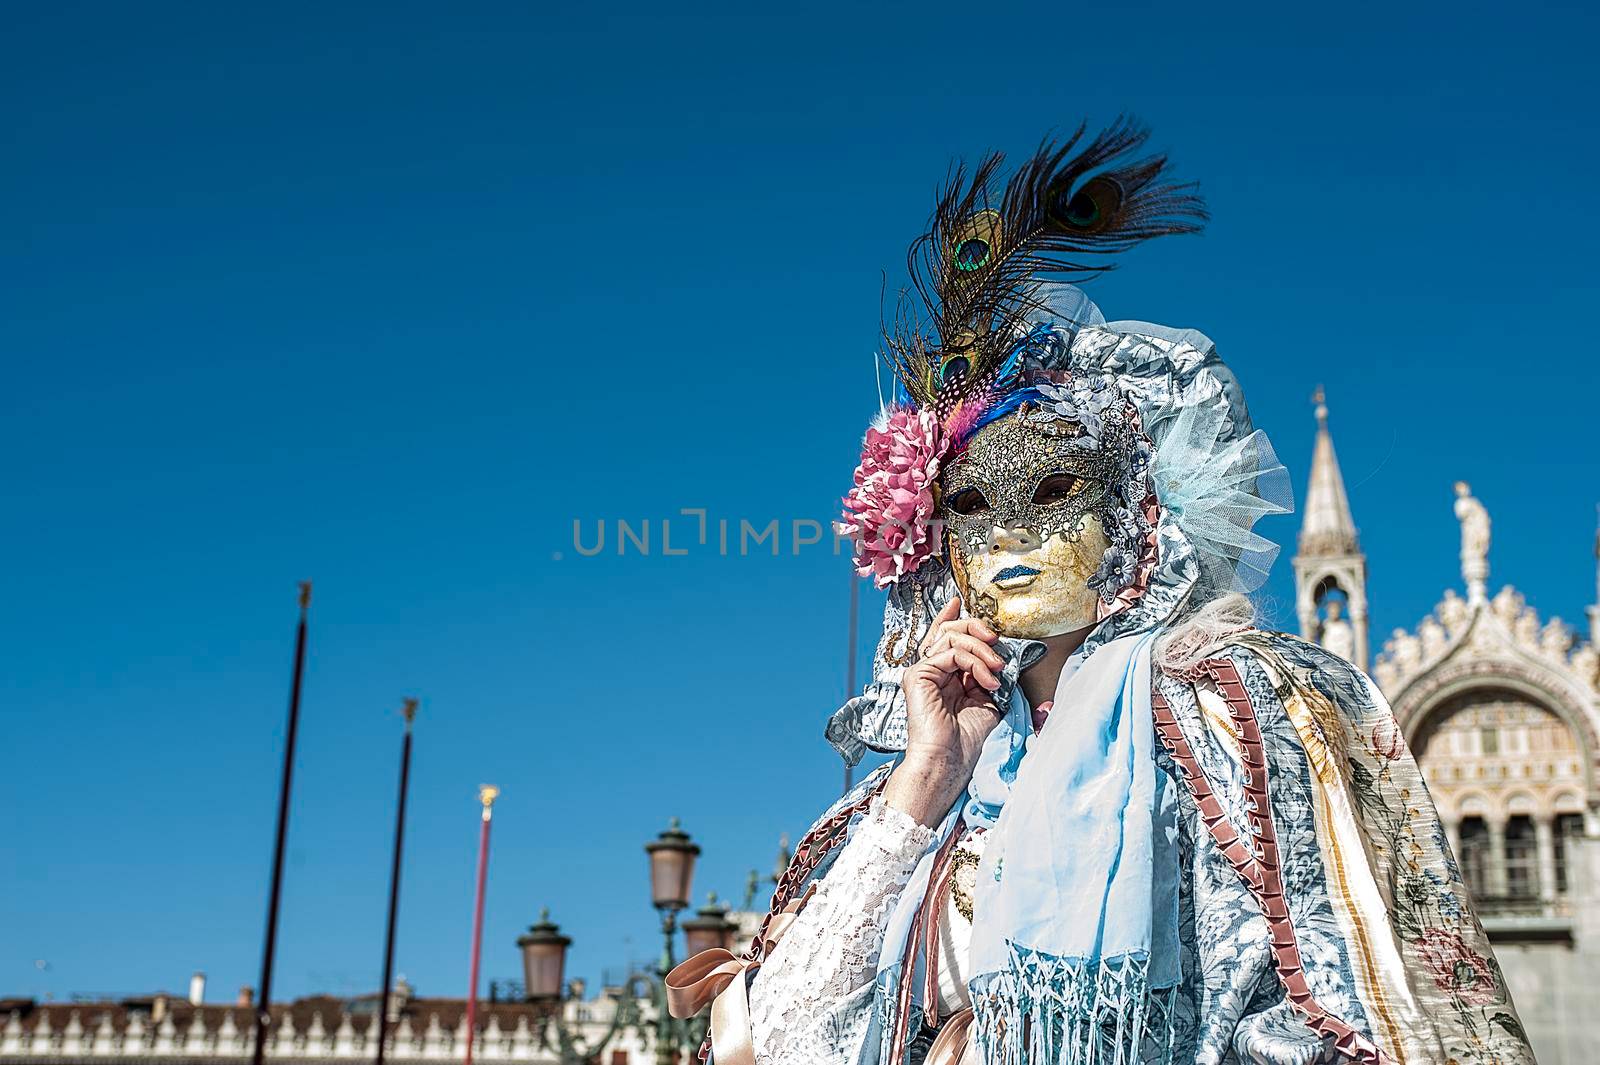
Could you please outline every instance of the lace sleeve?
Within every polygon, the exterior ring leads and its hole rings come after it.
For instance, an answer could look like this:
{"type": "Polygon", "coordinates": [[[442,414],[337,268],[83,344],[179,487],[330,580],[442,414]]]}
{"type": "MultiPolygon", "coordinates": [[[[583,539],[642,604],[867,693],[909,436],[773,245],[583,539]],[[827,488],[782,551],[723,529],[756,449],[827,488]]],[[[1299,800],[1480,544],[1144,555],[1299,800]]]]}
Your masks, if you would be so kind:
{"type": "Polygon", "coordinates": [[[753,1045],[758,1065],[783,1065],[795,1062],[822,1063],[852,1061],[865,1028],[866,1011],[847,1008],[871,992],[886,922],[906,882],[932,840],[933,832],[878,797],[816,890],[757,974],[749,990],[753,1045]]]}

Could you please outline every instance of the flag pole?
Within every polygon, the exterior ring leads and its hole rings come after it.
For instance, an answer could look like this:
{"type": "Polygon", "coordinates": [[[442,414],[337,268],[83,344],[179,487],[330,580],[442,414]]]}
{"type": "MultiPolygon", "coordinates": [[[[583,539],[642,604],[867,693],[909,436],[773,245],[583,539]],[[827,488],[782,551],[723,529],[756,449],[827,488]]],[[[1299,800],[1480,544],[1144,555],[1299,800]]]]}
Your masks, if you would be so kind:
{"type": "Polygon", "coordinates": [[[489,851],[492,808],[500,789],[489,784],[479,788],[479,799],[482,805],[482,814],[478,858],[470,966],[470,980],[466,1011],[465,1065],[472,1065],[475,1030],[487,864],[489,851]]]}
{"type": "Polygon", "coordinates": [[[398,802],[395,826],[382,982],[379,993],[376,1046],[376,1065],[383,1065],[385,1060],[389,1010],[389,1000],[392,977],[405,818],[413,735],[412,728],[418,702],[413,697],[403,700],[402,713],[406,722],[402,747],[398,802]]]}
{"type": "Polygon", "coordinates": [[[298,598],[299,614],[296,638],[287,728],[279,798],[265,940],[253,1045],[253,1065],[262,1065],[270,1016],[271,988],[281,896],[282,877],[293,768],[297,736],[307,636],[307,618],[312,586],[310,582],[300,582],[298,598]]]}
{"type": "MultiPolygon", "coordinates": [[[[850,572],[850,605],[849,610],[846,688],[845,697],[847,701],[857,696],[856,684],[858,641],[858,627],[860,580],[852,564],[850,572]]],[[[853,785],[853,766],[847,763],[844,770],[844,792],[849,792],[853,785]]]]}

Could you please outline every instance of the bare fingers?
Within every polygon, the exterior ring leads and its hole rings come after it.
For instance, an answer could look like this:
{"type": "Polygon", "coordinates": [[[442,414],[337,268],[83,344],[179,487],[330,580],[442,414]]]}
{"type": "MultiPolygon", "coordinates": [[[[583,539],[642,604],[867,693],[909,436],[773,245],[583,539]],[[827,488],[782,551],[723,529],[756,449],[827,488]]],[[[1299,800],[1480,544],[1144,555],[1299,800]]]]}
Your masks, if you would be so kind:
{"type": "Polygon", "coordinates": [[[944,636],[935,652],[954,648],[963,650],[984,662],[992,670],[999,670],[1004,666],[1005,660],[990,644],[976,637],[963,632],[950,632],[944,636]]]}
{"type": "Polygon", "coordinates": [[[920,654],[924,657],[936,654],[950,646],[960,643],[972,649],[976,647],[986,649],[998,639],[997,634],[982,620],[974,618],[960,618],[939,623],[931,630],[919,649],[920,654]]]}
{"type": "Polygon", "coordinates": [[[1002,660],[984,645],[983,650],[996,661],[993,667],[977,652],[966,647],[953,644],[923,660],[919,666],[946,676],[961,673],[969,674],[985,688],[993,692],[1001,686],[993,670],[1001,667],[1002,660]]]}

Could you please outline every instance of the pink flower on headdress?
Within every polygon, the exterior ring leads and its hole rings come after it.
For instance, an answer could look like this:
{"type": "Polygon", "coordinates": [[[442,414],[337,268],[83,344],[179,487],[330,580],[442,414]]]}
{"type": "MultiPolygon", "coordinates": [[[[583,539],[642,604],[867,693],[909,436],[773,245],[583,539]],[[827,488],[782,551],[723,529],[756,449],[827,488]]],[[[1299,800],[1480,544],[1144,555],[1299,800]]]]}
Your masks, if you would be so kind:
{"type": "Polygon", "coordinates": [[[931,413],[899,406],[890,412],[885,427],[868,429],[852,490],[844,499],[845,515],[835,528],[856,543],[855,561],[858,574],[871,577],[880,589],[916,569],[938,549],[934,517],[934,488],[945,446],[937,420],[931,413]]]}
{"type": "Polygon", "coordinates": [[[1427,931],[1412,943],[1433,977],[1438,988],[1471,1005],[1488,1005],[1500,999],[1499,979],[1490,962],[1467,946],[1458,933],[1436,928],[1427,931]]]}

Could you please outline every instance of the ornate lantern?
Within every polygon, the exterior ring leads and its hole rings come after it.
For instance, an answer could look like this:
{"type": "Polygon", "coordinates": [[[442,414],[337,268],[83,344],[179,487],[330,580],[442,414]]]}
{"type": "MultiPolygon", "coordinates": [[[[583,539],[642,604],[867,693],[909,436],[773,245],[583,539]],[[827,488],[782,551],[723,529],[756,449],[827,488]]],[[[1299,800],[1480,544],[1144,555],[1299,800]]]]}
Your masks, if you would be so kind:
{"type": "Polygon", "coordinates": [[[691,957],[705,950],[717,948],[732,950],[738,925],[729,919],[726,905],[718,903],[716,894],[712,892],[708,897],[707,905],[698,910],[695,917],[682,922],[687,956],[691,957]]]}
{"type": "Polygon", "coordinates": [[[701,850],[680,827],[678,819],[673,817],[668,827],[656,839],[645,845],[650,861],[652,895],[655,907],[669,915],[686,907],[689,903],[694,863],[701,850]]]}
{"type": "Polygon", "coordinates": [[[562,997],[565,956],[572,940],[561,933],[559,927],[549,920],[549,909],[541,910],[539,922],[529,927],[529,931],[518,939],[517,943],[523,954],[526,998],[531,1001],[557,1001],[562,997]]]}

